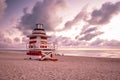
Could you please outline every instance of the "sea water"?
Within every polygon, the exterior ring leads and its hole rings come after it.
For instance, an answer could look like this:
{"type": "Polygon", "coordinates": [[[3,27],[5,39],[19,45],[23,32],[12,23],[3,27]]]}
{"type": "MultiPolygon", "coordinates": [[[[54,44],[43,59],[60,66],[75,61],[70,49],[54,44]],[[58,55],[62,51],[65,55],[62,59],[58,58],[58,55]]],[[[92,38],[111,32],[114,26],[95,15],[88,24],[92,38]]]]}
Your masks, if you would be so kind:
{"type": "MultiPolygon", "coordinates": [[[[113,58],[120,58],[120,50],[56,50],[56,52],[55,50],[56,54],[67,56],[78,56],[91,57],[100,57],[113,58]]],[[[27,50],[0,50],[0,52],[5,52],[8,53],[6,52],[13,53],[21,53],[26,54],[27,50]]]]}
{"type": "Polygon", "coordinates": [[[93,57],[100,57],[113,58],[120,58],[120,50],[59,50],[57,51],[60,55],[71,56],[80,56],[93,57]]]}

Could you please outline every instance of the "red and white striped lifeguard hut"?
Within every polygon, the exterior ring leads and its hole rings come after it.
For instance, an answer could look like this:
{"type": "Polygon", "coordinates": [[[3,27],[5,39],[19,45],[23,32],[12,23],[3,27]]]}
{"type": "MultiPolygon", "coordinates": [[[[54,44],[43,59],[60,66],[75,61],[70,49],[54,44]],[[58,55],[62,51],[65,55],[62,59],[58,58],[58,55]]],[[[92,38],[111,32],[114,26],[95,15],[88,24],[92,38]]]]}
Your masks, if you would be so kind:
{"type": "Polygon", "coordinates": [[[43,28],[43,24],[36,24],[36,28],[32,31],[32,34],[26,36],[30,39],[29,40],[27,44],[27,48],[28,50],[27,54],[30,60],[31,59],[37,59],[42,60],[49,59],[53,59],[53,57],[55,49],[54,44],[50,43],[48,43],[48,38],[50,38],[50,36],[46,35],[46,33],[44,29],[43,28]]]}

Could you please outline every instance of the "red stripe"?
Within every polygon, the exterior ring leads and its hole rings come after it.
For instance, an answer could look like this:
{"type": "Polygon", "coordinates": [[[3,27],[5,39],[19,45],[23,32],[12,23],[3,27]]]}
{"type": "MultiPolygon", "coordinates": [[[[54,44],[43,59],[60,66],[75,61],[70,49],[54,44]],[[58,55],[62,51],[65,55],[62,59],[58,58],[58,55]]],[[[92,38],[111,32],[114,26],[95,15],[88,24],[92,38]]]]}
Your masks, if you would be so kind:
{"type": "Polygon", "coordinates": [[[32,37],[29,38],[31,39],[36,39],[38,37],[34,36],[32,37]]]}
{"type": "Polygon", "coordinates": [[[30,51],[26,54],[29,55],[33,55],[38,56],[42,56],[42,52],[40,51],[30,51]]]}
{"type": "Polygon", "coordinates": [[[47,48],[47,46],[40,46],[40,48],[47,48]]]}
{"type": "Polygon", "coordinates": [[[34,32],[31,34],[42,34],[47,35],[44,33],[38,32],[34,32]]]}
{"type": "Polygon", "coordinates": [[[41,37],[41,39],[47,39],[47,37],[41,37]]]}
{"type": "Polygon", "coordinates": [[[36,41],[29,41],[29,44],[34,43],[36,43],[36,41]]]}

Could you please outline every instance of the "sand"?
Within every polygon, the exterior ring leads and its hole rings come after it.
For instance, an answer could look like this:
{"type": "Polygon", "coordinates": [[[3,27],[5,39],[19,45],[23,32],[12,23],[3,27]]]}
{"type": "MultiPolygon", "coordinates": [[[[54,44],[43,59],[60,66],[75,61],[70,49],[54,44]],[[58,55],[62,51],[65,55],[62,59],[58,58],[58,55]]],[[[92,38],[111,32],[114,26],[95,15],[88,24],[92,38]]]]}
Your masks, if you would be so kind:
{"type": "Polygon", "coordinates": [[[0,80],[120,80],[120,59],[100,58],[81,57],[63,56],[57,56],[55,57],[59,60],[57,61],[47,61],[29,60],[24,60],[24,58],[28,57],[24,54],[20,54],[4,53],[0,53],[0,80]]]}

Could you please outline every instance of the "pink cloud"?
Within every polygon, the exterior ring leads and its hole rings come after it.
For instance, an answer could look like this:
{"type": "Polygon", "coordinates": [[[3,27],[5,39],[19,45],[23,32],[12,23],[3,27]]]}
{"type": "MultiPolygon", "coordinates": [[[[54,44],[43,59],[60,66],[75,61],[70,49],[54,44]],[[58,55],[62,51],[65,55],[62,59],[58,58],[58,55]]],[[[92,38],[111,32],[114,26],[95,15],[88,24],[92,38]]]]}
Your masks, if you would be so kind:
{"type": "Polygon", "coordinates": [[[26,35],[27,34],[28,34],[30,29],[31,31],[35,26],[36,23],[42,23],[44,26],[45,30],[49,31],[53,31],[57,25],[58,25],[62,22],[62,18],[57,15],[57,11],[61,10],[59,9],[64,9],[67,5],[66,1],[64,0],[50,0],[52,1],[46,0],[42,0],[44,1],[40,1],[35,4],[32,10],[32,13],[27,13],[26,8],[24,8],[24,14],[21,18],[21,20],[18,26],[17,27],[22,33],[26,35]]]}
{"type": "Polygon", "coordinates": [[[5,12],[5,10],[7,6],[7,5],[5,1],[7,0],[0,0],[0,20],[2,18],[5,12]]]}
{"type": "Polygon", "coordinates": [[[84,25],[79,35],[75,37],[77,38],[76,39],[89,41],[90,40],[91,40],[96,37],[104,33],[99,31],[99,27],[102,27],[102,25],[109,23],[109,22],[113,16],[119,13],[120,13],[120,1],[119,1],[115,3],[109,2],[107,2],[103,4],[102,5],[100,9],[96,9],[91,12],[90,14],[86,14],[86,16],[89,15],[91,16],[91,19],[87,20],[83,19],[87,24],[84,25]],[[92,28],[90,26],[96,26],[92,28]]]}
{"type": "Polygon", "coordinates": [[[6,37],[5,36],[3,33],[0,33],[0,48],[5,48],[12,47],[12,40],[10,38],[6,37]]]}
{"type": "Polygon", "coordinates": [[[90,46],[99,47],[103,47],[116,48],[120,48],[120,41],[116,40],[108,40],[110,41],[101,39],[97,39],[91,43],[90,42],[90,46]]]}
{"type": "Polygon", "coordinates": [[[119,1],[114,4],[110,2],[104,3],[101,8],[97,10],[98,9],[93,10],[91,14],[91,19],[89,21],[90,24],[97,25],[101,25],[106,24],[110,21],[113,16],[119,13],[120,13],[120,1],[119,1]]]}

